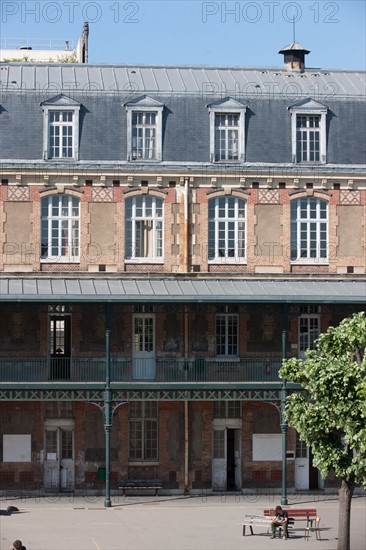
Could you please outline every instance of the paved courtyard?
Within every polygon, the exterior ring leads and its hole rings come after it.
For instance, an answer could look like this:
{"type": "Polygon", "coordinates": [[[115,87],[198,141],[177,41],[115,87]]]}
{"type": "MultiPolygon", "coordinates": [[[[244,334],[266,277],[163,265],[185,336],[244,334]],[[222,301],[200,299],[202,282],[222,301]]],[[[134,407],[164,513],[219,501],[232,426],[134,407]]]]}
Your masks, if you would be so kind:
{"type": "MultiPolygon", "coordinates": [[[[295,522],[295,528],[290,530],[290,539],[286,541],[282,539],[271,540],[265,529],[255,528],[255,536],[247,535],[243,538],[240,523],[245,513],[262,514],[264,508],[271,508],[280,502],[279,496],[254,495],[250,496],[229,494],[220,496],[140,496],[112,497],[112,508],[104,508],[104,497],[75,497],[71,496],[32,498],[17,498],[3,497],[1,501],[0,530],[0,550],[10,550],[13,541],[19,537],[28,550],[174,550],[263,550],[272,549],[305,550],[335,550],[337,545],[338,500],[336,495],[311,495],[289,496],[289,506],[317,508],[321,521],[321,531],[322,541],[317,541],[313,532],[308,543],[304,538],[304,522],[295,522]],[[16,506],[20,511],[9,515],[4,514],[8,505],[16,506]]],[[[366,496],[354,496],[352,504],[352,521],[351,550],[365,550],[366,532],[366,496]]]]}

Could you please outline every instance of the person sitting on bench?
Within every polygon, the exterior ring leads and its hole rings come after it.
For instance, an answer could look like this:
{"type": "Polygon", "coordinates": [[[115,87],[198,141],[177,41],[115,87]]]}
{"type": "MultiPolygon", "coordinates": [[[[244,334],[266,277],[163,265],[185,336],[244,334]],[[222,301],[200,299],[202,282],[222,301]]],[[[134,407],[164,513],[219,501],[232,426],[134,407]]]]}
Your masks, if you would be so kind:
{"type": "Polygon", "coordinates": [[[283,530],[285,540],[286,539],[288,538],[288,513],[284,510],[283,510],[281,506],[277,505],[275,511],[275,515],[272,519],[272,525],[271,523],[272,533],[272,538],[273,540],[276,536],[276,529],[280,526],[283,530]]]}

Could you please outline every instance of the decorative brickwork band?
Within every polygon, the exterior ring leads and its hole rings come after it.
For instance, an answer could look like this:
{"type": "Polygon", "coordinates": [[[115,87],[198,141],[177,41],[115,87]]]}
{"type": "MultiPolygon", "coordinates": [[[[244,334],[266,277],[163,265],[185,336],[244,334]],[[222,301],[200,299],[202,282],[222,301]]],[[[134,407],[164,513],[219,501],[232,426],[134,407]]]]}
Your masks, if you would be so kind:
{"type": "Polygon", "coordinates": [[[7,199],[8,201],[19,202],[24,202],[22,201],[28,202],[30,199],[29,188],[24,186],[11,186],[7,188],[8,193],[7,194],[7,199]]]}
{"type": "Polygon", "coordinates": [[[92,191],[92,201],[95,202],[113,202],[114,198],[113,188],[94,188],[92,191]]]}
{"type": "Polygon", "coordinates": [[[258,192],[258,200],[259,204],[280,204],[280,198],[279,191],[275,189],[276,190],[270,189],[260,189],[258,192]]]}
{"type": "Polygon", "coordinates": [[[354,190],[341,190],[340,195],[340,204],[343,205],[361,205],[361,195],[360,191],[354,190]]]}

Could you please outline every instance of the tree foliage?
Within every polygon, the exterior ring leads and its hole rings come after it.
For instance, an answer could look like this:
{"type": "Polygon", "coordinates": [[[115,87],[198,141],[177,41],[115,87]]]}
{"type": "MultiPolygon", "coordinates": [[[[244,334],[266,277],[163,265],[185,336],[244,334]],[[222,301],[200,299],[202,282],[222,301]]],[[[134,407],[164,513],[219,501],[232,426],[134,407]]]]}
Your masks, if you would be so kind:
{"type": "Polygon", "coordinates": [[[287,398],[285,413],[290,426],[295,428],[304,442],[312,449],[313,463],[320,471],[323,477],[332,472],[339,478],[348,482],[360,484],[366,488],[366,407],[365,403],[366,391],[366,320],[365,313],[361,312],[343,320],[337,327],[331,327],[319,337],[315,344],[315,349],[307,352],[305,361],[293,358],[284,361],[279,375],[302,386],[302,391],[296,392],[287,398]]]}

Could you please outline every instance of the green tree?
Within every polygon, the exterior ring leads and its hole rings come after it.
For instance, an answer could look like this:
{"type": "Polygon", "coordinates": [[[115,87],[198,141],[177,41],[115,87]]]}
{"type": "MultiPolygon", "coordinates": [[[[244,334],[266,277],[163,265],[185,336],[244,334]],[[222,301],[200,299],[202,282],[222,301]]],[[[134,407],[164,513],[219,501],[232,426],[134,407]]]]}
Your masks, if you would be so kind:
{"type": "Polygon", "coordinates": [[[294,358],[283,361],[280,376],[302,386],[302,391],[295,392],[287,398],[285,413],[290,426],[294,427],[303,441],[312,449],[313,463],[320,471],[324,478],[332,472],[340,481],[339,496],[338,550],[350,550],[350,524],[352,495],[357,484],[366,488],[366,410],[365,402],[366,390],[366,322],[365,311],[343,320],[337,327],[331,327],[317,339],[314,350],[308,350],[305,361],[294,358]]]}

